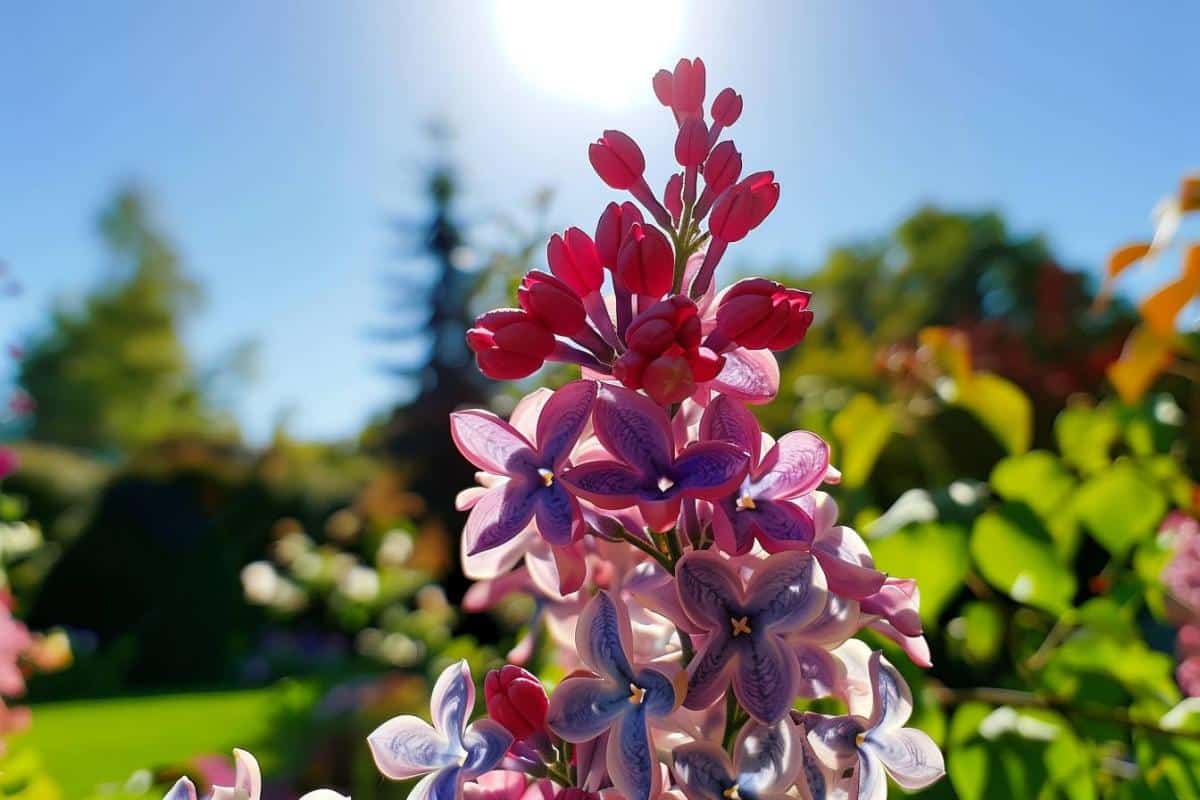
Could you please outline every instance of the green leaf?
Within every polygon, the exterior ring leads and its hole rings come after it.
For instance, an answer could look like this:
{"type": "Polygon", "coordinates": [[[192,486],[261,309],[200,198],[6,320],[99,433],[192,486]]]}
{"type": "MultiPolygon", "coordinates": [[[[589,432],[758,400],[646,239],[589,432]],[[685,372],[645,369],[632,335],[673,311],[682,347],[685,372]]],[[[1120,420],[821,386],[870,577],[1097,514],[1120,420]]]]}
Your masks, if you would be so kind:
{"type": "Polygon", "coordinates": [[[1136,544],[1149,538],[1167,510],[1166,500],[1161,491],[1141,476],[1135,467],[1128,461],[1123,461],[1089,479],[1075,495],[1074,506],[1076,514],[1094,538],[1115,557],[1122,557],[1136,544]]]}
{"type": "Polygon", "coordinates": [[[999,655],[1003,646],[1006,621],[1004,611],[996,602],[972,601],[964,606],[962,615],[953,620],[946,628],[952,643],[957,643],[962,658],[970,664],[983,665],[992,663],[999,655]]]}
{"type": "Polygon", "coordinates": [[[1094,473],[1110,465],[1109,452],[1120,434],[1120,425],[1109,407],[1093,408],[1077,406],[1065,410],[1059,414],[1054,423],[1055,438],[1064,460],[1085,474],[1094,473]]]}
{"type": "Polygon", "coordinates": [[[1029,398],[1013,383],[1002,377],[987,372],[980,372],[972,375],[969,381],[960,387],[956,402],[974,414],[1005,448],[1011,454],[1023,453],[1029,448],[1032,436],[1033,410],[1029,398]]]}
{"type": "Polygon", "coordinates": [[[968,532],[960,526],[930,522],[912,525],[884,538],[872,541],[871,548],[877,567],[890,574],[916,579],[921,593],[920,615],[925,625],[933,625],[947,604],[961,589],[969,568],[968,532]]]}
{"type": "Polygon", "coordinates": [[[1056,557],[1053,540],[1028,508],[1022,505],[1006,503],[997,510],[986,512],[976,520],[971,536],[970,552],[980,572],[989,583],[1015,600],[1055,614],[1061,614],[1070,608],[1076,588],[1074,575],[1056,557]]]}
{"type": "Polygon", "coordinates": [[[858,394],[835,416],[831,424],[834,434],[842,447],[842,453],[838,460],[842,475],[842,482],[848,488],[855,488],[865,483],[880,453],[892,434],[895,422],[895,412],[893,408],[879,404],[871,395],[858,394]]]}
{"type": "Polygon", "coordinates": [[[1046,451],[1037,450],[1004,459],[996,465],[990,477],[990,484],[999,496],[1006,500],[1025,503],[1040,517],[1055,541],[1056,551],[1063,560],[1068,560],[1073,556],[1078,544],[1078,528],[1074,516],[1063,512],[1069,497],[1076,487],[1076,480],[1053,454],[1046,451]]]}

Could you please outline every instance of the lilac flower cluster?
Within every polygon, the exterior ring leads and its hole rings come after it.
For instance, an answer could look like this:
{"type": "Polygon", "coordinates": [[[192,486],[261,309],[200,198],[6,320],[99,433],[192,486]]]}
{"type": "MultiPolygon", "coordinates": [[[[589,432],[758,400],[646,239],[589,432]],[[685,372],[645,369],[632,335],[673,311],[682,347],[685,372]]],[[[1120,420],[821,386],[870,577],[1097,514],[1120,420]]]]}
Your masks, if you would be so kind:
{"type": "Polygon", "coordinates": [[[1190,697],[1200,696],[1200,521],[1177,511],[1169,514],[1160,527],[1160,535],[1168,540],[1173,550],[1172,556],[1161,576],[1167,592],[1169,617],[1179,625],[1175,651],[1178,659],[1176,679],[1184,693],[1190,697]]]}
{"type": "Polygon", "coordinates": [[[840,478],[821,437],[799,430],[776,440],[762,431],[746,404],[768,403],[778,391],[776,352],[801,342],[812,319],[808,293],[754,277],[716,293],[712,277],[724,251],[764,221],[777,204],[780,188],[769,171],[741,178],[741,154],[719,135],[739,119],[743,100],[730,88],[719,93],[705,118],[705,65],[686,59],[654,76],[653,89],[679,125],[674,155],[682,171],[670,176],[661,203],[646,181],[642,150],[626,134],[607,130],[588,153],[603,182],[641,203],[609,203],[591,236],[576,227],[550,238],[546,272],[529,272],[518,289],[518,307],[485,312],[466,335],[482,372],[497,379],[523,379],[549,360],[580,365],[581,377],[556,390],[538,389],[519,401],[507,421],[486,410],[459,410],[450,419],[454,443],[477,470],[477,485],[460,492],[457,507],[469,513],[462,536],[463,571],[476,582],[463,602],[467,610],[483,610],[515,591],[533,596],[537,610],[528,635],[484,682],[488,717],[470,723],[476,688],[464,661],[450,666],[439,678],[431,700],[432,724],[411,715],[392,718],[367,739],[379,771],[396,781],[420,777],[410,800],[768,800],[787,797],[883,799],[889,776],[908,790],[928,786],[944,774],[942,755],[928,735],[907,726],[913,699],[898,670],[854,636],[867,627],[896,641],[914,663],[929,667],[915,584],[877,571],[863,538],[837,521],[837,505],[819,488],[840,478]],[[544,630],[565,676],[548,696],[538,678],[521,668],[544,630]],[[831,716],[797,711],[797,700],[840,699],[846,713],[831,716]]]}

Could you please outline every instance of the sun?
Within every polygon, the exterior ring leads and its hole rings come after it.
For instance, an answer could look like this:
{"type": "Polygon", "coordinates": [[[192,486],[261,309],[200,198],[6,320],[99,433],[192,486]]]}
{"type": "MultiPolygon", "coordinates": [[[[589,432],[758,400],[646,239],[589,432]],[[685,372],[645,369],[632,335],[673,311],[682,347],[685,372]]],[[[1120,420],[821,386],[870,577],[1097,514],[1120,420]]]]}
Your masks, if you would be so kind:
{"type": "Polygon", "coordinates": [[[494,12],[500,44],[516,69],[530,82],[545,91],[576,101],[612,110],[650,97],[650,75],[672,60],[682,24],[683,0],[607,0],[598,3],[585,0],[495,0],[494,12]]]}

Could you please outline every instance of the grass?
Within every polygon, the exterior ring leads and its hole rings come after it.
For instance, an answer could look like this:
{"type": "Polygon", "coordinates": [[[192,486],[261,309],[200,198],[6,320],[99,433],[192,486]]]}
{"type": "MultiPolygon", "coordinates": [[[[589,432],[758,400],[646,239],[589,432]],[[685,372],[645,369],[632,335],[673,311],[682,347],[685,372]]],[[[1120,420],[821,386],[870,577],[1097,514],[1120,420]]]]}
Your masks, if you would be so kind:
{"type": "Polygon", "coordinates": [[[279,713],[312,700],[314,688],[301,683],[285,682],[264,689],[160,695],[100,700],[47,703],[33,706],[33,727],[10,742],[14,756],[26,749],[34,750],[66,799],[87,797],[100,784],[124,783],[136,770],[186,762],[189,757],[206,753],[228,753],[234,745],[255,750],[268,773],[271,765],[268,737],[277,727],[279,713]]]}

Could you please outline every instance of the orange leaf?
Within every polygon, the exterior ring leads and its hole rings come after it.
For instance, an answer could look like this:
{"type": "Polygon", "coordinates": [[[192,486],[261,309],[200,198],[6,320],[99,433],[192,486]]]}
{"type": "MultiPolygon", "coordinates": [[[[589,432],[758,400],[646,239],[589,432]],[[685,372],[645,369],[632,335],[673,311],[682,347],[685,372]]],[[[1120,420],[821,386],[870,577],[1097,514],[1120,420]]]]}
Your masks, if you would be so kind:
{"type": "Polygon", "coordinates": [[[938,365],[958,383],[963,386],[969,381],[973,370],[969,342],[965,334],[961,331],[946,327],[931,326],[921,330],[918,335],[918,340],[921,346],[929,351],[938,365]]]}
{"type": "Polygon", "coordinates": [[[1172,362],[1173,356],[1168,343],[1144,326],[1138,326],[1127,339],[1121,357],[1107,368],[1107,375],[1123,401],[1131,404],[1139,400],[1157,377],[1172,362]]]}
{"type": "Polygon", "coordinates": [[[1114,278],[1130,266],[1147,256],[1151,249],[1151,244],[1147,242],[1139,242],[1126,245],[1113,252],[1110,257],[1107,268],[1107,275],[1109,279],[1114,278]]]}
{"type": "Polygon", "coordinates": [[[1185,177],[1181,182],[1179,196],[1179,204],[1181,212],[1187,212],[1200,210],[1200,174],[1194,174],[1185,177]]]}
{"type": "Polygon", "coordinates": [[[1184,268],[1180,278],[1164,286],[1144,301],[1140,309],[1141,315],[1151,330],[1160,337],[1169,337],[1175,332],[1175,322],[1178,315],[1191,299],[1200,293],[1200,245],[1194,245],[1189,248],[1185,258],[1184,268]]]}

